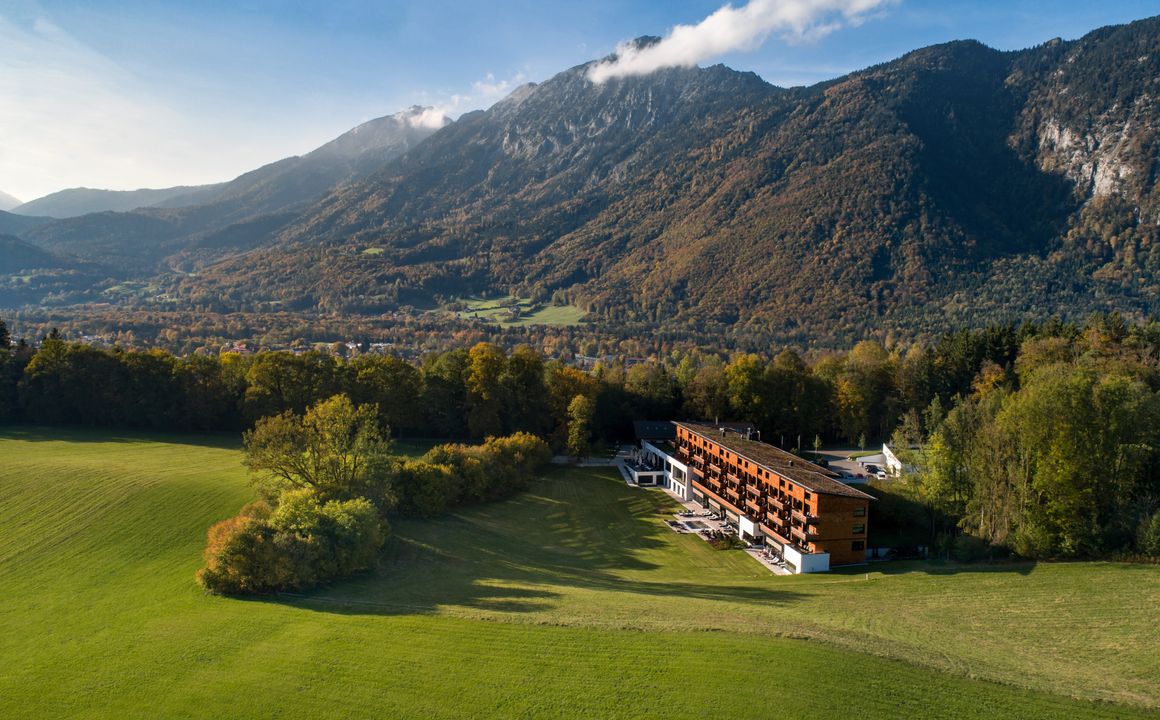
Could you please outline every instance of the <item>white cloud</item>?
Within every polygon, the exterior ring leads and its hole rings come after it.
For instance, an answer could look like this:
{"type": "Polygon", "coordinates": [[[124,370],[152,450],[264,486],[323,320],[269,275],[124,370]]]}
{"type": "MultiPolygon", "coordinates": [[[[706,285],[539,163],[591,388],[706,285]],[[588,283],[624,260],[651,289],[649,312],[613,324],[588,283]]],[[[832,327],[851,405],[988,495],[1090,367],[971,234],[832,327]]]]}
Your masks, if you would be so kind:
{"type": "Polygon", "coordinates": [[[664,67],[689,67],[705,60],[731,52],[757,49],[771,34],[780,33],[789,40],[803,42],[813,41],[845,25],[860,24],[869,14],[894,4],[899,0],[750,0],[744,7],[737,8],[727,4],[697,24],[676,26],[659,43],[640,48],[626,43],[617,48],[615,59],[594,65],[589,71],[588,78],[598,84],[617,77],[648,74],[664,67]]]}
{"type": "Polygon", "coordinates": [[[507,78],[497,79],[494,73],[487,73],[484,78],[472,82],[470,92],[460,93],[420,93],[419,100],[422,104],[433,106],[430,113],[450,118],[456,118],[463,113],[479,109],[487,108],[511,94],[514,90],[529,81],[528,75],[522,70],[507,78]]]}
{"type": "Polygon", "coordinates": [[[441,128],[449,122],[449,118],[442,108],[428,107],[418,108],[419,112],[407,111],[399,113],[411,127],[420,127],[434,129],[441,128]]]}

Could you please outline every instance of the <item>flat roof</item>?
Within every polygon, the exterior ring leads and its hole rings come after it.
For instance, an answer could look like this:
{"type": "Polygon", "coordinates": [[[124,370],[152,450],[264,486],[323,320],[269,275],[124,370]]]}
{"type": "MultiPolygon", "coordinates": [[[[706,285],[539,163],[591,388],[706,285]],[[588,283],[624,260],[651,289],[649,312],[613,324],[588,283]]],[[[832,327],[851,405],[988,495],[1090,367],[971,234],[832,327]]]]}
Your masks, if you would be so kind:
{"type": "Polygon", "coordinates": [[[676,439],[675,429],[671,422],[667,421],[633,421],[635,435],[638,440],[657,440],[676,439]]]}
{"type": "Polygon", "coordinates": [[[862,498],[873,500],[873,496],[855,489],[837,479],[837,474],[779,448],[762,442],[746,439],[728,431],[722,434],[720,427],[683,422],[673,422],[678,426],[719,445],[776,474],[817,493],[862,498]]]}

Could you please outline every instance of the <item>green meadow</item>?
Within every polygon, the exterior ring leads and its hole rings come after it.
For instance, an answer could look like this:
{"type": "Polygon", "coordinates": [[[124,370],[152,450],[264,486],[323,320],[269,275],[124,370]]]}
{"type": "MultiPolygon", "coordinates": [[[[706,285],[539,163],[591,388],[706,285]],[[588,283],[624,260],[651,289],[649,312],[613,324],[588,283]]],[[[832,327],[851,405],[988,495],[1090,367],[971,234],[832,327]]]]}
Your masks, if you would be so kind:
{"type": "Polygon", "coordinates": [[[0,718],[269,718],[648,717],[1075,718],[1150,717],[1160,711],[1160,567],[1106,563],[976,566],[886,563],[817,577],[774,577],[740,551],[715,551],[695,536],[674,534],[662,522],[673,505],[661,492],[629,489],[610,471],[559,469],[513,500],[464,510],[434,521],[398,521],[376,571],[316,592],[247,600],[206,596],[194,582],[207,527],[252,499],[236,438],[15,429],[0,430],[0,718]]]}
{"type": "Polygon", "coordinates": [[[464,301],[466,308],[460,315],[469,318],[474,317],[506,326],[541,325],[563,326],[580,324],[586,313],[579,308],[569,305],[560,306],[544,305],[533,311],[535,305],[532,301],[511,296],[488,299],[471,298],[464,301]],[[509,311],[514,306],[520,309],[520,316],[513,320],[509,311]]]}

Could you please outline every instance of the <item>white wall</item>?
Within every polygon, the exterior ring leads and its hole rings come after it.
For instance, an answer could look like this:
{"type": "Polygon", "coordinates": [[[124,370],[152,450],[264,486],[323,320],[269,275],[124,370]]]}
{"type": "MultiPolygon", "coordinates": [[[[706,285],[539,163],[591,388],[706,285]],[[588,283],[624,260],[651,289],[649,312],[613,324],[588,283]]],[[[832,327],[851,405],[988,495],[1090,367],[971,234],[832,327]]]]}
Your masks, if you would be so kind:
{"type": "Polygon", "coordinates": [[[804,554],[790,545],[783,546],[782,554],[788,565],[792,564],[795,573],[802,573],[825,572],[829,571],[829,553],[804,554]]]}
{"type": "Polygon", "coordinates": [[[675,456],[669,455],[648,441],[642,441],[641,452],[646,455],[651,454],[656,456],[665,462],[665,486],[669,488],[683,500],[692,501],[692,489],[688,467],[679,461],[675,456]],[[680,479],[675,478],[676,474],[680,474],[680,479]]]}

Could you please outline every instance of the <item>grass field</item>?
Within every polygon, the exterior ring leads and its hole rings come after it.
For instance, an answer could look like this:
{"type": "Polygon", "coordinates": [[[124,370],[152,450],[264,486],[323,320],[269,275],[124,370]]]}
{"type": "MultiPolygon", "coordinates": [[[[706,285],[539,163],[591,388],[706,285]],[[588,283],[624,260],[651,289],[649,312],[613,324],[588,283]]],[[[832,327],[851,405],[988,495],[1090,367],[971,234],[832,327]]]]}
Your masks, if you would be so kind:
{"type": "Polygon", "coordinates": [[[562,306],[544,305],[535,311],[531,311],[535,304],[529,300],[506,296],[501,298],[487,299],[472,298],[463,301],[468,308],[460,313],[463,317],[475,317],[506,326],[538,325],[549,325],[558,326],[579,324],[586,313],[579,308],[570,305],[562,306]],[[512,321],[509,310],[512,306],[518,306],[522,314],[516,319],[512,321]]]}
{"type": "Polygon", "coordinates": [[[1052,564],[972,568],[920,565],[881,566],[825,576],[777,578],[742,553],[716,551],[695,537],[675,535],[659,522],[670,503],[661,492],[632,490],[604,470],[559,470],[515,500],[471,509],[434,522],[398,522],[377,572],[312,593],[253,601],[205,596],[193,583],[206,528],[251,498],[235,440],[7,430],[0,435],[0,717],[740,717],[1025,718],[1154,716],[1159,708],[1160,568],[1112,564],[1052,564]]]}

